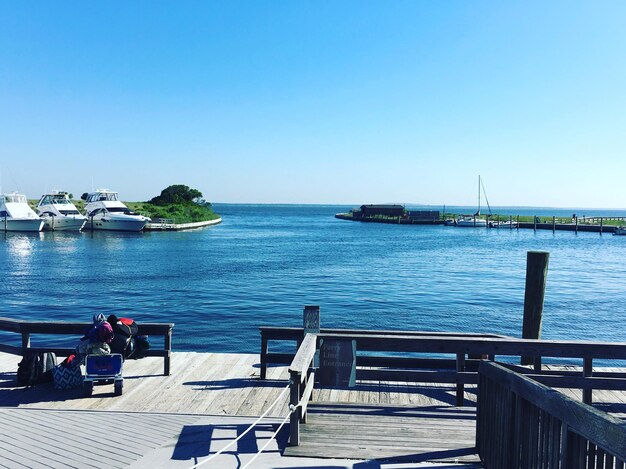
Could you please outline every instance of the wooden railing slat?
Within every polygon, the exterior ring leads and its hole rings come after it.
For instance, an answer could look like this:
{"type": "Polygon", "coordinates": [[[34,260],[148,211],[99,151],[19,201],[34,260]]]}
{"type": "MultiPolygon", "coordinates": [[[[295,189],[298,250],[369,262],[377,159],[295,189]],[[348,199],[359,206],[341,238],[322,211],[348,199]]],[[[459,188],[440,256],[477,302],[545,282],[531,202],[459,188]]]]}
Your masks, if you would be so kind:
{"type": "MultiPolygon", "coordinates": [[[[517,424],[508,426],[515,429],[519,436],[514,438],[514,450],[520,449],[522,457],[519,467],[543,467],[549,461],[554,466],[557,456],[553,453],[558,450],[562,467],[572,468],[585,466],[591,457],[588,452],[588,441],[590,451],[595,451],[602,460],[605,450],[610,457],[622,461],[626,460],[626,429],[621,420],[587,405],[577,402],[555,390],[497,364],[485,361],[479,366],[479,398],[477,424],[479,454],[492,462],[494,447],[486,444],[484,435],[490,431],[498,431],[492,426],[501,423],[502,416],[501,411],[503,396],[495,394],[493,390],[500,388],[522,400],[523,406],[522,410],[516,414],[517,424]],[[560,427],[561,437],[557,438],[557,431],[560,427]],[[558,438],[560,445],[556,444],[558,438]]],[[[500,444],[501,451],[506,449],[506,445],[500,444]]]]}

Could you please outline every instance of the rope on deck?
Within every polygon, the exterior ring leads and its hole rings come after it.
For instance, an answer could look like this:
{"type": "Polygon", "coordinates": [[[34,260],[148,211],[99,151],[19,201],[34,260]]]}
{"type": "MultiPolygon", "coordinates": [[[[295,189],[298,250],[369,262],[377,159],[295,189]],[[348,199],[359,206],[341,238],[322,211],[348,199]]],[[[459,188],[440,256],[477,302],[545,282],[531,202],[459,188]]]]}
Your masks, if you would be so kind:
{"type": "Polygon", "coordinates": [[[242,469],[248,468],[252,463],[268,446],[276,437],[293,412],[301,405],[300,401],[297,406],[290,405],[290,411],[281,423],[278,428],[273,434],[262,448],[254,455],[252,459],[245,464],[242,469]]]}
{"type": "MultiPolygon", "coordinates": [[[[257,420],[250,425],[245,431],[227,445],[206,459],[194,465],[189,469],[196,469],[221,454],[242,438],[249,432],[264,418],[268,415],[268,414],[282,398],[289,389],[289,385],[287,385],[276,399],[257,420]]],[[[280,426],[278,430],[280,430],[286,420],[291,414],[300,404],[299,402],[297,406],[290,406],[290,411],[285,420],[280,426]]],[[[260,454],[264,450],[267,445],[267,443],[246,466],[260,454]]],[[[275,437],[277,432],[268,440],[268,444],[275,437]]]]}

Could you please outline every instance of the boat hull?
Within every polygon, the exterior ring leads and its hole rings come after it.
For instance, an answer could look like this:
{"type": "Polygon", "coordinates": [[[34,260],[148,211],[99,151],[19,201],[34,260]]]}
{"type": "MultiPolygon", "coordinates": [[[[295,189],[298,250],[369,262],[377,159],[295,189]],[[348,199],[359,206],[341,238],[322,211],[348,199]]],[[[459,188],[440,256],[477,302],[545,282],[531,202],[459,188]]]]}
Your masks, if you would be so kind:
{"type": "Polygon", "coordinates": [[[487,224],[485,220],[481,219],[476,219],[475,221],[473,220],[458,220],[456,224],[457,227],[469,227],[486,228],[487,224]]]}
{"type": "Polygon", "coordinates": [[[96,217],[92,218],[90,217],[85,225],[84,229],[111,231],[125,231],[138,232],[143,230],[148,221],[147,219],[142,220],[140,219],[121,219],[117,218],[113,219],[105,217],[99,218],[96,217]]]}
{"type": "Polygon", "coordinates": [[[85,217],[61,216],[55,217],[44,217],[44,230],[55,231],[80,231],[83,227],[87,221],[85,217]]]}
{"type": "Polygon", "coordinates": [[[0,221],[0,231],[15,232],[37,232],[41,231],[44,224],[43,220],[36,218],[37,219],[30,218],[26,219],[6,218],[2,218],[0,221]]]}

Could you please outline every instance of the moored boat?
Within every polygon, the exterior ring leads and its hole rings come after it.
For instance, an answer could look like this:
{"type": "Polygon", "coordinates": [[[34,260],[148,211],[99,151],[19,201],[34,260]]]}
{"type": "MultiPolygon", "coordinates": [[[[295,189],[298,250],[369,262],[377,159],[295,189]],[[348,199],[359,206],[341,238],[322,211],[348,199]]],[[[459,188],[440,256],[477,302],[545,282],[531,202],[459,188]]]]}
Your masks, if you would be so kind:
{"type": "Polygon", "coordinates": [[[96,191],[88,194],[85,196],[87,221],[85,228],[95,230],[133,231],[137,232],[142,230],[147,223],[151,221],[149,218],[133,212],[119,200],[118,193],[105,189],[100,189],[96,191]]]}
{"type": "Polygon", "coordinates": [[[9,194],[0,194],[0,231],[35,232],[41,231],[44,222],[29,206],[25,195],[14,192],[9,194]]]}
{"type": "Polygon", "coordinates": [[[466,216],[459,218],[456,222],[456,226],[461,227],[483,227],[483,228],[487,227],[487,221],[484,219],[477,216],[466,216]]]}
{"type": "Polygon", "coordinates": [[[626,226],[620,226],[616,227],[614,234],[617,235],[626,235],[626,226]]]}
{"type": "Polygon", "coordinates": [[[53,191],[52,193],[43,195],[39,201],[37,207],[37,211],[44,222],[44,229],[56,231],[80,231],[87,221],[86,217],[80,213],[74,204],[70,200],[67,192],[53,191]]]}
{"type": "MultiPolygon", "coordinates": [[[[458,227],[478,227],[487,228],[487,220],[483,218],[480,218],[481,212],[481,188],[484,193],[484,187],[482,183],[481,177],[479,174],[478,181],[478,205],[476,213],[473,215],[467,215],[463,216],[456,221],[455,225],[458,227]]],[[[489,214],[491,214],[491,210],[485,192],[485,197],[489,210],[489,214]]]]}

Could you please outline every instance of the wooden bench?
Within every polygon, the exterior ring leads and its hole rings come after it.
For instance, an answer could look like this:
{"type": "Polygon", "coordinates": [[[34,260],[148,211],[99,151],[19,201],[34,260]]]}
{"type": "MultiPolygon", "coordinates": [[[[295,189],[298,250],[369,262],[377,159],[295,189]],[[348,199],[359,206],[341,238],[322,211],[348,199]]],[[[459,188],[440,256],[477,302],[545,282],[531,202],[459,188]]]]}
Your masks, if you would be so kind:
{"type": "MultiPolygon", "coordinates": [[[[91,323],[83,322],[18,320],[7,318],[0,318],[0,331],[14,332],[21,335],[21,346],[17,346],[0,343],[0,351],[23,356],[30,353],[52,352],[60,356],[67,356],[74,352],[75,346],[91,323]],[[70,335],[75,336],[74,347],[41,346],[35,347],[31,344],[31,334],[60,335],[70,335]]],[[[170,375],[171,342],[174,323],[138,323],[139,335],[161,336],[165,339],[163,349],[155,349],[151,348],[145,351],[144,355],[150,357],[164,357],[164,375],[170,375]]]]}

